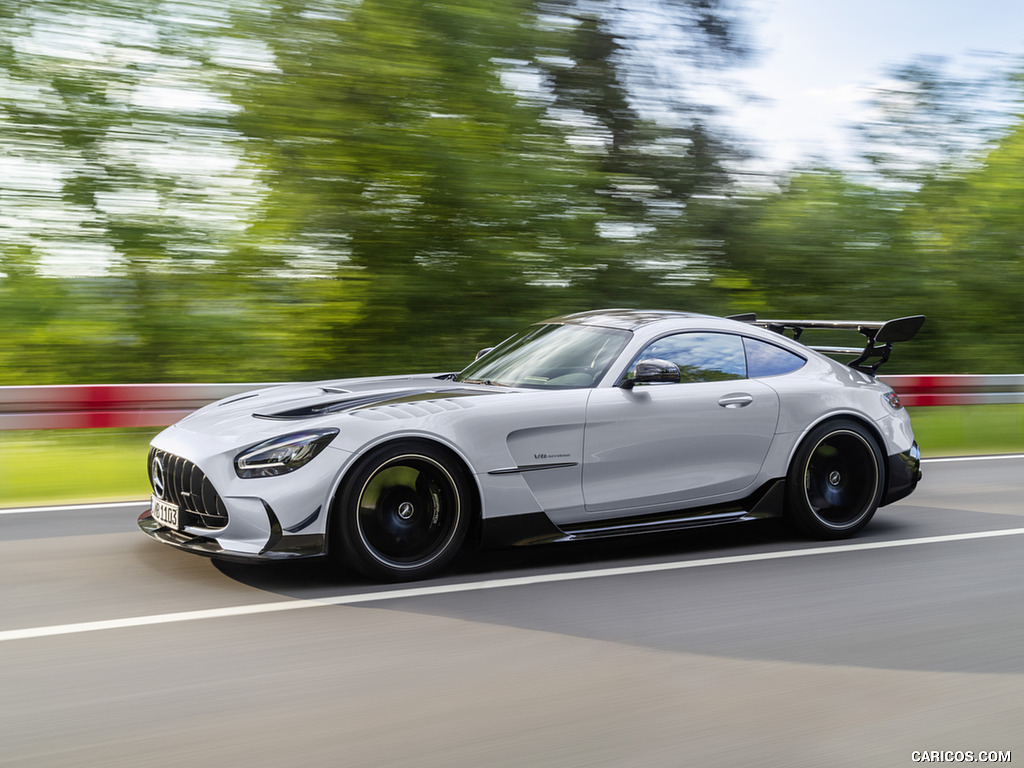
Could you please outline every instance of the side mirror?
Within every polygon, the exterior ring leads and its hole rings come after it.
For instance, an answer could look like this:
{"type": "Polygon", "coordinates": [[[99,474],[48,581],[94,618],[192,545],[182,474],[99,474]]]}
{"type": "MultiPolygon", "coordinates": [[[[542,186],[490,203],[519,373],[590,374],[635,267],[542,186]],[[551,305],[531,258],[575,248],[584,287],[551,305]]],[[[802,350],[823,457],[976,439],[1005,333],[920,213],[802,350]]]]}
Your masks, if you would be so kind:
{"type": "Polygon", "coordinates": [[[637,383],[680,383],[682,379],[680,369],[675,363],[661,359],[649,358],[639,361],[636,366],[634,377],[623,382],[620,386],[625,389],[632,389],[637,383]]]}
{"type": "Polygon", "coordinates": [[[474,360],[478,360],[487,354],[495,348],[493,347],[487,347],[489,348],[484,348],[478,351],[474,360]]]}

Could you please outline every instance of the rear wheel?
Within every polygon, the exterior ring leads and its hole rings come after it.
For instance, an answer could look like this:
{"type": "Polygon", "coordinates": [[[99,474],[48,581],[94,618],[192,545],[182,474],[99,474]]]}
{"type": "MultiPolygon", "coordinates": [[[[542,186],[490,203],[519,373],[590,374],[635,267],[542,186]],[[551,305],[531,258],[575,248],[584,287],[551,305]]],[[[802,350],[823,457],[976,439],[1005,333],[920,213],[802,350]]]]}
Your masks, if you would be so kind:
{"type": "Polygon", "coordinates": [[[410,441],[388,445],[371,451],[358,465],[347,480],[334,515],[335,544],[339,545],[347,562],[363,574],[378,580],[399,581],[420,579],[434,574],[450,561],[463,543],[469,526],[470,508],[468,488],[462,468],[443,450],[430,444],[410,441]]]}
{"type": "Polygon", "coordinates": [[[802,443],[792,462],[787,479],[787,517],[794,526],[804,533],[817,538],[836,539],[851,536],[868,524],[880,503],[884,487],[884,475],[882,454],[874,437],[862,425],[852,420],[842,419],[827,422],[815,428],[802,443]]]}

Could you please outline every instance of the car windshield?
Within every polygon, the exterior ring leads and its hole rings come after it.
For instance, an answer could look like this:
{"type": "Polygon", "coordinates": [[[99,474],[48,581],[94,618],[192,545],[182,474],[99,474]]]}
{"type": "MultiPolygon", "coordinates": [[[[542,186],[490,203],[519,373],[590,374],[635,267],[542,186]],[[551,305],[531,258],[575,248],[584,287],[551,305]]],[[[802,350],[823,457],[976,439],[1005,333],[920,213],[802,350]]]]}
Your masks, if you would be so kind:
{"type": "Polygon", "coordinates": [[[457,381],[519,387],[548,388],[591,388],[600,380],[631,337],[628,331],[581,325],[546,324],[531,327],[505,341],[469,366],[457,376],[457,381]]]}

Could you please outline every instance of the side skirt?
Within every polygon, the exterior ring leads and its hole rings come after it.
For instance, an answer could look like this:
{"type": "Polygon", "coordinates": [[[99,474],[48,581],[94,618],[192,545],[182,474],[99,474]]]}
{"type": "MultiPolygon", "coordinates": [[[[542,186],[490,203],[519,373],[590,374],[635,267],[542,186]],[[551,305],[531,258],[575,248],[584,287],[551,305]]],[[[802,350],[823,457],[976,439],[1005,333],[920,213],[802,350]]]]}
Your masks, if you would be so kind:
{"type": "Polygon", "coordinates": [[[746,499],[728,504],[643,516],[557,526],[542,512],[482,520],[481,547],[520,546],[561,542],[591,540],[618,536],[665,532],[782,516],[785,493],[785,479],[777,479],[767,483],[746,499]]]}

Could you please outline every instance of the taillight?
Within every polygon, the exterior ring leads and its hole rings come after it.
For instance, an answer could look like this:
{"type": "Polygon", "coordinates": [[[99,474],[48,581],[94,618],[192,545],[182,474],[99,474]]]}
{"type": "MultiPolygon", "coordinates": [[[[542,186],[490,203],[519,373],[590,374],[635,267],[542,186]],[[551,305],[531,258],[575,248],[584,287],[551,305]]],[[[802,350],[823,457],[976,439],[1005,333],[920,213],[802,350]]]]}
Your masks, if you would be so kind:
{"type": "Polygon", "coordinates": [[[895,392],[890,392],[883,395],[883,398],[887,404],[895,410],[899,410],[903,408],[903,406],[898,396],[895,392]]]}

